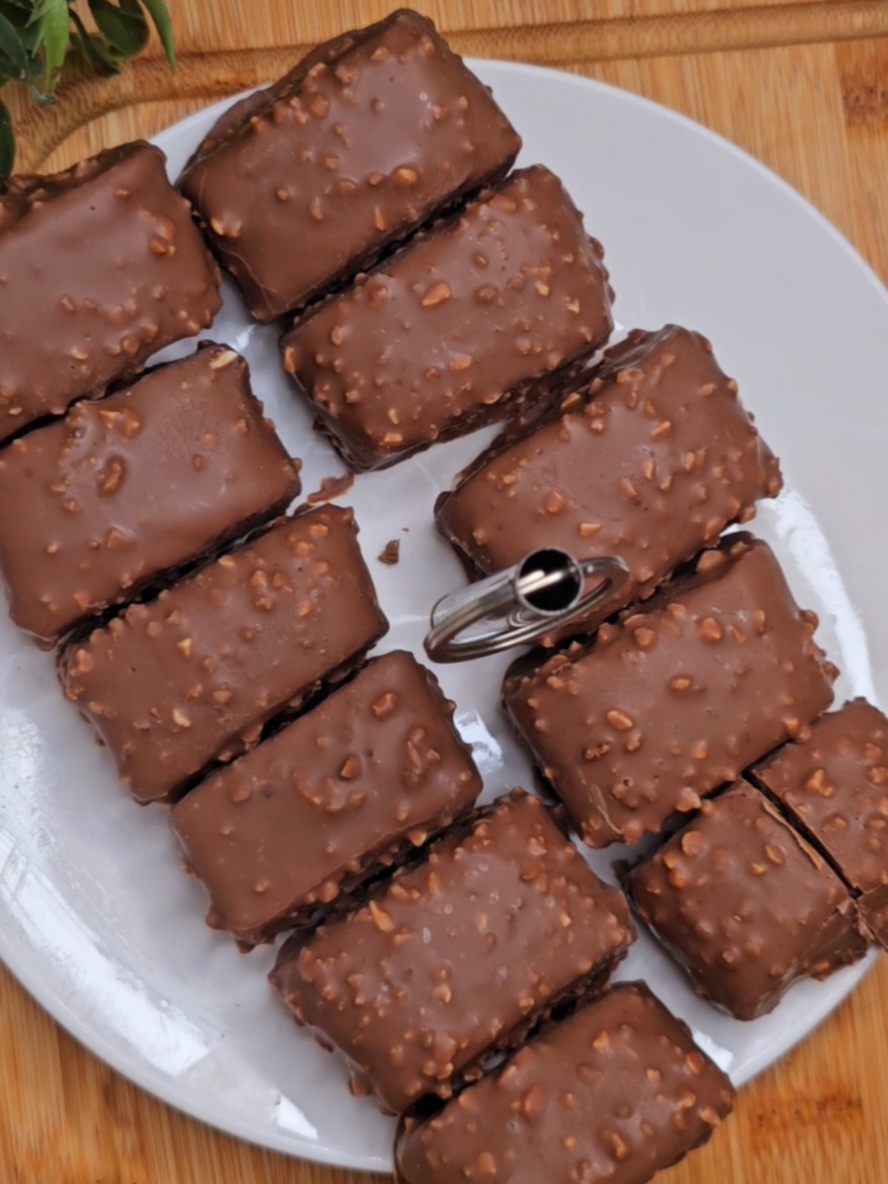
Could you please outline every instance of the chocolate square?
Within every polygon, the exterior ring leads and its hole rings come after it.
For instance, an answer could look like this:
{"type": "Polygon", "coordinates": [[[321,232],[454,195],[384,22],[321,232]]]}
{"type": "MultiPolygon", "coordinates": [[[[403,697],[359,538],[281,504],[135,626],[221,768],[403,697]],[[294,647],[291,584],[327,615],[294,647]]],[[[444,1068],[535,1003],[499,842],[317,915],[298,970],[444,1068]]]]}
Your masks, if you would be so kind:
{"type": "Polygon", "coordinates": [[[752,769],[752,775],[788,812],[809,837],[823,849],[848,884],[860,895],[858,907],[875,940],[888,949],[888,720],[882,712],[862,699],[857,699],[814,722],[807,740],[787,745],[752,769]]]}
{"type": "Polygon", "coordinates": [[[795,980],[807,976],[821,979],[864,956],[867,946],[853,899],[827,862],[794,830],[757,789],[742,780],[717,797],[704,802],[698,815],[628,875],[626,882],[636,908],[666,948],[687,971],[697,992],[740,1020],[751,1020],[772,1010],[795,980]]]}
{"type": "Polygon", "coordinates": [[[200,212],[214,250],[241,287],[252,314],[267,322],[301,306],[372,264],[385,249],[402,240],[442,208],[506,174],[522,142],[481,82],[446,45],[427,18],[403,8],[368,28],[348,33],[318,47],[276,84],[234,106],[210,132],[186,168],[179,184],[200,212]]]}
{"type": "Polygon", "coordinates": [[[539,165],[516,173],[451,219],[433,227],[343,293],[308,311],[283,338],[284,365],[310,399],[319,424],[355,471],[385,467],[431,445],[515,414],[522,407],[543,403],[609,336],[612,326],[609,288],[600,245],[586,236],[581,217],[557,177],[539,165]]]}
{"type": "Polygon", "coordinates": [[[326,1044],[335,1046],[348,1059],[359,1088],[371,1089],[384,1106],[397,1113],[426,1093],[448,1096],[455,1082],[479,1076],[486,1057],[496,1050],[514,1047],[559,1002],[597,988],[635,938],[622,892],[602,883],[555,825],[540,799],[517,792],[484,811],[467,833],[455,833],[439,842],[420,866],[397,875],[392,883],[349,917],[324,925],[311,940],[291,939],[282,951],[272,977],[299,1022],[310,1026],[326,1044]]]}
{"type": "Polygon", "coordinates": [[[62,414],[76,398],[100,396],[111,382],[137,375],[148,357],[169,344],[207,329],[220,306],[218,272],[192,219],[190,206],[168,183],[163,152],[141,141],[112,149],[55,176],[14,177],[0,197],[0,440],[42,416],[62,414]]]}
{"type": "Polygon", "coordinates": [[[394,1148],[398,1184],[462,1184],[471,1179],[495,1184],[540,1184],[544,1181],[581,1181],[585,1184],[640,1184],[705,1142],[733,1107],[734,1092],[729,1080],[693,1042],[688,1027],[660,1004],[643,983],[621,983],[528,1043],[502,1067],[464,1091],[429,1120],[406,1119],[394,1148]]]}
{"type": "Polygon", "coordinates": [[[65,417],[14,441],[0,453],[0,570],[9,595],[12,620],[48,644],[84,620],[136,595],[168,574],[286,509],[300,488],[297,472],[251,390],[245,359],[225,346],[209,345],[187,358],[153,370],[133,385],[98,402],[79,402],[65,417]]]}
{"type": "Polygon", "coordinates": [[[59,654],[59,675],[68,698],[75,702],[115,757],[120,777],[140,803],[174,799],[214,762],[227,761],[256,744],[267,721],[283,711],[294,710],[324,685],[340,681],[388,628],[357,542],[357,528],[352,510],[326,506],[285,519],[144,604],[136,604],[82,641],[69,643],[59,654]]]}
{"type": "Polygon", "coordinates": [[[212,902],[208,923],[230,930],[246,947],[272,939],[277,932],[309,922],[321,908],[340,901],[471,808],[483,785],[468,748],[452,724],[453,705],[446,701],[433,674],[402,650],[372,660],[348,683],[300,718],[192,791],[173,810],[171,820],[190,867],[209,889],[212,902]]]}
{"type": "Polygon", "coordinates": [[[508,433],[477,459],[452,492],[442,495],[435,510],[438,529],[479,577],[516,565],[533,549],[558,546],[579,559],[617,555],[630,571],[630,581],[588,619],[571,624],[572,631],[591,630],[609,615],[633,601],[649,597],[675,568],[715,542],[728,523],[751,519],[758,498],[776,495],[781,486],[779,467],[737,397],[737,384],[719,369],[706,338],[672,324],[655,333],[636,331],[607,353],[589,390],[567,394],[555,415],[526,436],[510,443],[508,433]]]}
{"type": "Polygon", "coordinates": [[[797,608],[772,550],[763,542],[736,533],[700,557],[695,571],[668,584],[641,610],[628,610],[618,625],[604,625],[593,642],[573,645],[540,664],[538,653],[515,662],[504,683],[504,698],[509,713],[547,781],[564,802],[584,841],[594,847],[637,840],[645,833],[658,831],[674,811],[693,811],[707,793],[736,778],[746,766],[789,737],[804,735],[806,725],[832,703],[834,671],[812,639],[817,617],[797,608]]]}

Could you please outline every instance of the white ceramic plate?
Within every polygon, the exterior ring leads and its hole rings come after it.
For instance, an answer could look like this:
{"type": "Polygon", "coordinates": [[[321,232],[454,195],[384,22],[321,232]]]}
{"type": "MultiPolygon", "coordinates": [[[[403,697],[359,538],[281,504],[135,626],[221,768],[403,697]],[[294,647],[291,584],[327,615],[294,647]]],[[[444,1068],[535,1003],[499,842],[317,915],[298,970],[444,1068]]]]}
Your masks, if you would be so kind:
{"type": "MultiPolygon", "coordinates": [[[[654,328],[673,320],[707,333],[784,465],[788,490],[762,510],[754,527],[775,545],[798,599],[821,614],[820,639],[844,671],[837,696],[888,691],[888,626],[882,606],[888,579],[888,552],[880,526],[888,503],[888,402],[888,294],[845,241],[789,187],[736,148],[675,114],[622,91],[563,74],[519,65],[476,64],[525,139],[522,162],[543,161],[561,175],[606,249],[622,325],[654,328]]],[[[388,1171],[392,1126],[369,1101],[351,1098],[342,1066],[295,1029],[265,981],[271,950],[240,956],[229,938],[205,928],[203,888],[181,874],[163,808],[137,809],[55,682],[52,659],[23,639],[3,617],[0,637],[0,957],[68,1030],[114,1067],[173,1105],[231,1133],[294,1155],[350,1167],[388,1171]]],[[[490,434],[442,445],[385,473],[360,477],[345,500],[356,507],[362,543],[392,628],[382,648],[410,647],[419,653],[434,598],[463,581],[459,563],[432,529],[433,500],[490,434]],[[385,568],[374,559],[389,539],[401,538],[401,565],[385,568]]],[[[701,1002],[649,938],[642,936],[624,965],[622,977],[644,977],[665,1002],[690,1023],[699,1042],[742,1084],[812,1029],[860,979],[867,964],[792,990],[774,1014],[749,1025],[733,1021],[701,1002]]],[[[255,386],[292,452],[305,459],[305,490],[342,470],[330,447],[310,431],[308,416],[277,365],[276,331],[251,325],[231,287],[210,336],[247,353],[255,386]]],[[[529,768],[498,709],[498,688],[505,657],[437,671],[458,706],[457,723],[476,749],[489,798],[529,779],[529,768]]],[[[158,136],[174,176],[219,109],[213,107],[158,136]]],[[[591,860],[606,875],[616,853],[613,848],[591,860]]]]}

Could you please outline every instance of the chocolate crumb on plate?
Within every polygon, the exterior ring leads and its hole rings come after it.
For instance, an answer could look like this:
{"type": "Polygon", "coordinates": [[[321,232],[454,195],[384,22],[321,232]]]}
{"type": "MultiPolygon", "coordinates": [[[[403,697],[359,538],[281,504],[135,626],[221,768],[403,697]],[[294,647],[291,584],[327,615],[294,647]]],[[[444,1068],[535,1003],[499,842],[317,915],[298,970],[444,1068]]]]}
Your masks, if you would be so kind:
{"type": "Polygon", "coordinates": [[[471,827],[438,841],[420,866],[404,871],[355,913],[323,925],[308,942],[296,936],[284,946],[271,977],[299,1022],[313,1028],[323,1043],[337,1047],[351,1065],[357,1090],[371,1090],[384,1107],[398,1113],[427,1092],[449,1097],[455,1082],[478,1076],[488,1053],[514,1047],[558,1002],[597,990],[635,938],[624,894],[598,880],[574,846],[560,833],[540,799],[517,791],[482,811],[471,827]]]}
{"type": "Polygon", "coordinates": [[[251,391],[247,363],[227,346],[205,344],[194,355],[148,372],[133,385],[98,402],[81,401],[63,418],[17,439],[0,452],[0,570],[9,595],[12,620],[49,645],[83,621],[139,594],[145,587],[285,510],[299,491],[298,462],[294,465],[251,391]]]}
{"type": "Polygon", "coordinates": [[[541,662],[539,652],[517,660],[508,672],[503,690],[506,707],[548,784],[564,802],[585,843],[597,848],[616,842],[634,843],[646,833],[657,832],[674,812],[695,810],[705,795],[736,778],[745,767],[788,738],[805,736],[808,724],[831,704],[836,671],[813,640],[816,616],[798,609],[774,554],[766,544],[745,534],[732,534],[700,557],[693,572],[680,575],[640,609],[628,609],[617,625],[603,625],[591,643],[576,643],[541,662]]]}
{"type": "Polygon", "coordinates": [[[334,500],[343,495],[351,489],[354,483],[354,474],[347,472],[341,475],[321,478],[319,489],[307,494],[306,501],[309,505],[319,505],[334,500]]]}
{"type": "Polygon", "coordinates": [[[776,810],[760,791],[742,780],[717,797],[704,802],[698,815],[626,876],[625,881],[636,909],[665,947],[687,971],[698,993],[739,1019],[748,1021],[773,1010],[791,984],[806,975],[821,979],[864,956],[868,947],[852,897],[830,866],[776,810]]]}
{"type": "Polygon", "coordinates": [[[567,395],[553,415],[528,435],[509,443],[509,431],[475,461],[453,491],[440,496],[435,510],[438,528],[476,575],[485,576],[513,566],[534,548],[558,546],[579,559],[616,555],[628,565],[631,579],[619,593],[582,622],[572,622],[571,631],[592,630],[597,623],[632,601],[649,597],[674,569],[706,547],[714,546],[727,524],[752,518],[758,498],[775,496],[781,488],[780,468],[739,401],[736,384],[719,369],[708,341],[699,334],[670,324],[656,333],[633,331],[625,341],[607,351],[590,387],[567,395]]]}
{"type": "Polygon", "coordinates": [[[271,528],[143,604],[136,604],[82,641],[70,642],[59,654],[59,675],[68,698],[77,705],[116,759],[119,774],[139,803],[174,799],[213,762],[226,762],[257,743],[266,722],[281,712],[297,708],[324,685],[340,681],[388,629],[357,542],[357,528],[352,510],[328,506],[280,520],[271,528]]]}
{"type": "Polygon", "coordinates": [[[384,250],[403,240],[437,212],[507,173],[522,142],[483,84],[446,45],[427,18],[403,8],[375,24],[320,45],[275,85],[235,105],[208,134],[183,172],[179,185],[199,210],[213,248],[239,284],[253,317],[268,322],[305,304],[373,263],[384,250]]]}
{"type": "Polygon", "coordinates": [[[859,894],[858,906],[872,937],[888,949],[888,720],[882,712],[862,699],[856,699],[813,723],[808,739],[787,745],[752,769],[751,777],[778,801],[816,846],[820,847],[850,886],[859,894]]]}
{"type": "Polygon", "coordinates": [[[377,557],[379,562],[387,566],[392,566],[397,565],[400,559],[400,539],[393,539],[388,542],[381,553],[377,557]]]}
{"type": "Polygon", "coordinates": [[[469,749],[452,724],[453,704],[446,701],[434,676],[405,651],[395,651],[370,661],[354,678],[307,713],[190,792],[171,812],[172,827],[183,845],[188,865],[208,888],[212,902],[209,923],[230,930],[245,947],[271,940],[277,932],[310,922],[319,910],[347,899],[373,875],[390,868],[470,809],[483,786],[469,749]]]}
{"type": "Polygon", "coordinates": [[[425,1120],[409,1116],[401,1124],[395,1150],[398,1184],[464,1184],[468,1179],[500,1184],[643,1184],[705,1142],[733,1107],[734,1091],[728,1078],[694,1043],[689,1029],[660,1003],[642,982],[620,983],[525,1045],[511,1059],[425,1120]]]}
{"type": "Polygon", "coordinates": [[[284,366],[310,400],[318,422],[350,467],[358,471],[387,467],[430,445],[509,417],[524,407],[547,402],[569,377],[583,367],[611,333],[611,294],[599,244],[586,236],[581,216],[556,176],[540,165],[517,172],[451,218],[426,231],[347,290],[308,310],[282,339],[284,366]]]}
{"type": "Polygon", "coordinates": [[[168,183],[163,152],[145,142],[136,142],[106,151],[56,175],[12,177],[0,199],[0,323],[2,330],[0,357],[0,440],[39,418],[63,413],[76,398],[100,396],[112,382],[137,375],[148,357],[167,345],[208,328],[220,307],[219,274],[193,221],[189,205],[168,183]]]}

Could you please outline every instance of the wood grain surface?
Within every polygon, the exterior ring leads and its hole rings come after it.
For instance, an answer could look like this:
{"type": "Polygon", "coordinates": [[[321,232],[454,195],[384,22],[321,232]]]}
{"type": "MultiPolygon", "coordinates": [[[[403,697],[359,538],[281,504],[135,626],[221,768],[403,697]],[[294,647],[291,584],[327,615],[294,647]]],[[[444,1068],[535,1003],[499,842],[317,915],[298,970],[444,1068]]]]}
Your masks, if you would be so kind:
{"type": "MultiPolygon", "coordinates": [[[[433,17],[462,53],[544,62],[630,89],[691,116],[750,151],[793,184],[848,236],[886,282],[888,278],[888,0],[829,0],[825,3],[715,0],[439,0],[415,5],[433,17]]],[[[0,1079],[4,1102],[0,1128],[1,1184],[358,1184],[375,1179],[303,1164],[247,1146],[199,1125],[150,1098],[93,1058],[62,1031],[0,969],[0,1079]]],[[[883,1184],[888,1181],[888,958],[883,957],[863,985],[808,1041],[741,1092],[736,1113],[708,1147],[659,1178],[665,1184],[883,1184]]],[[[68,79],[64,103],[48,112],[35,112],[20,94],[11,100],[21,140],[20,165],[60,167],[107,145],[154,132],[206,103],[279,74],[296,56],[293,49],[385,15],[387,0],[175,0],[173,7],[182,65],[171,78],[154,52],[115,80],[68,79]]]]}

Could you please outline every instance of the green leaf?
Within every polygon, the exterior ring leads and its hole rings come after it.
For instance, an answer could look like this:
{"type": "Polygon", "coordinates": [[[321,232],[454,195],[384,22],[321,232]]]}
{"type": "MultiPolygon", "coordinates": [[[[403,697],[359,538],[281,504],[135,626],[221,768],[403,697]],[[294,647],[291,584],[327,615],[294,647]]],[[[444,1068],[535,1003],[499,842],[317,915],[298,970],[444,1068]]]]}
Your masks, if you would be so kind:
{"type": "Polygon", "coordinates": [[[176,59],[173,28],[171,18],[165,0],[141,0],[141,4],[148,12],[151,17],[159,35],[168,62],[171,69],[176,69],[176,59]]]}
{"type": "MultiPolygon", "coordinates": [[[[20,39],[29,55],[34,55],[38,34],[37,27],[30,24],[32,10],[30,3],[26,8],[19,5],[18,0],[0,0],[0,12],[16,29],[20,39]]],[[[34,72],[32,63],[30,67],[30,75],[34,72]]]]}
{"type": "MultiPolygon", "coordinates": [[[[34,55],[38,36],[38,28],[30,23],[33,11],[33,0],[0,0],[0,11],[16,28],[22,42],[29,54],[34,55]]],[[[33,65],[30,71],[33,75],[33,65]]]]}
{"type": "Polygon", "coordinates": [[[15,155],[15,143],[11,120],[7,109],[4,104],[0,101],[0,184],[4,183],[12,172],[15,155]]]}
{"type": "Polygon", "coordinates": [[[44,76],[43,85],[46,92],[51,93],[55,86],[70,44],[69,8],[66,0],[36,0],[33,14],[29,23],[37,27],[38,33],[36,48],[43,52],[44,76]]]}
{"type": "Polygon", "coordinates": [[[0,11],[4,15],[14,24],[20,26],[27,24],[30,19],[32,13],[33,5],[30,0],[0,0],[0,11]]]}
{"type": "Polygon", "coordinates": [[[27,78],[29,67],[29,61],[28,54],[15,27],[6,16],[0,13],[0,80],[21,80],[27,78]]]}
{"type": "Polygon", "coordinates": [[[138,0],[120,0],[119,7],[106,0],[89,0],[89,8],[100,32],[111,46],[120,54],[127,58],[142,53],[149,39],[149,27],[138,0]]]}
{"type": "Polygon", "coordinates": [[[107,75],[119,73],[123,59],[101,34],[89,33],[75,9],[71,9],[71,16],[75,26],[73,34],[73,44],[93,69],[98,73],[107,75]]]}

